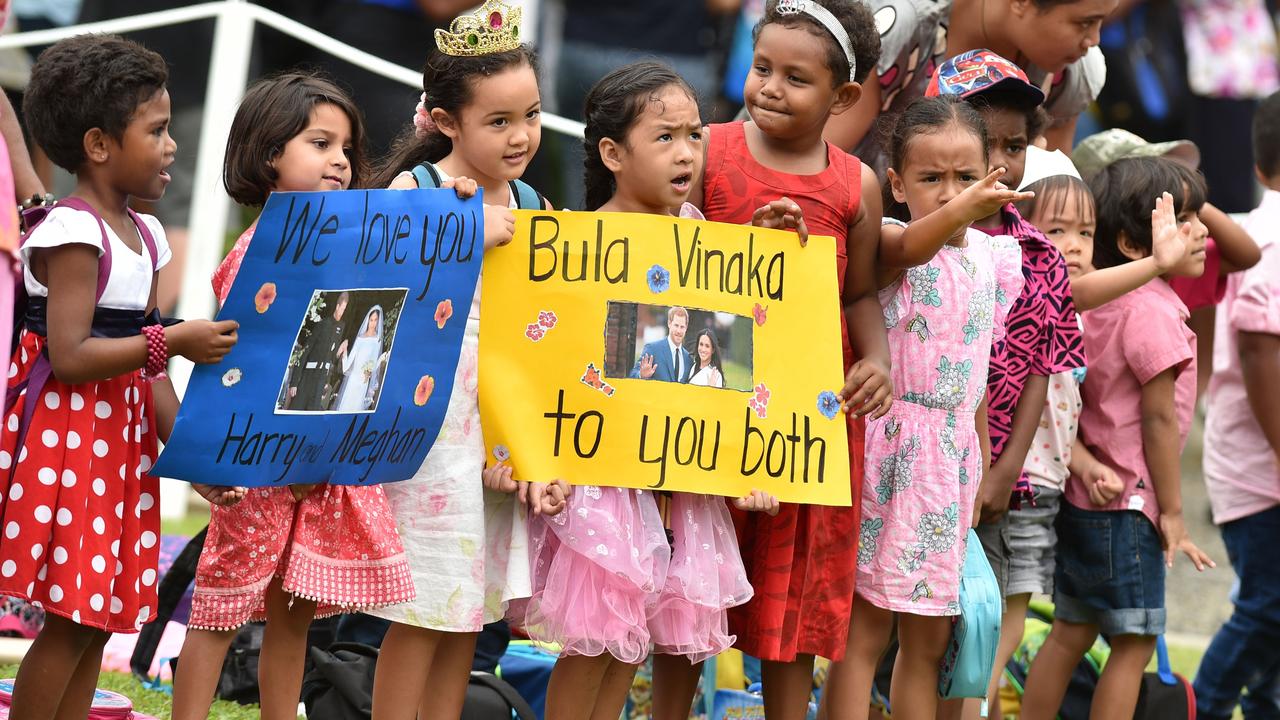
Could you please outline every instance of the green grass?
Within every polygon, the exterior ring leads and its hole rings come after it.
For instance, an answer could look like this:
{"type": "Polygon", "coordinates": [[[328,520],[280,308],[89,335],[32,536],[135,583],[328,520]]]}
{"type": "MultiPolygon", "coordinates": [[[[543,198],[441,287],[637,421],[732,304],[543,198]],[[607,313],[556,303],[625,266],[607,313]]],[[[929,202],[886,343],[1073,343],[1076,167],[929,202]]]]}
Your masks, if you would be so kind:
{"type": "Polygon", "coordinates": [[[207,505],[199,507],[193,505],[185,517],[178,519],[163,519],[161,525],[161,533],[167,535],[178,535],[191,538],[209,523],[210,515],[207,505]]]}
{"type": "MultiPolygon", "coordinates": [[[[114,672],[103,672],[99,677],[98,687],[125,695],[133,701],[135,711],[166,720],[171,716],[171,695],[158,691],[146,689],[131,675],[114,672]]],[[[257,704],[244,706],[226,701],[216,700],[210,709],[209,718],[216,720],[255,720],[260,714],[257,704]]],[[[12,677],[16,675],[18,665],[0,665],[0,677],[12,677]]]]}

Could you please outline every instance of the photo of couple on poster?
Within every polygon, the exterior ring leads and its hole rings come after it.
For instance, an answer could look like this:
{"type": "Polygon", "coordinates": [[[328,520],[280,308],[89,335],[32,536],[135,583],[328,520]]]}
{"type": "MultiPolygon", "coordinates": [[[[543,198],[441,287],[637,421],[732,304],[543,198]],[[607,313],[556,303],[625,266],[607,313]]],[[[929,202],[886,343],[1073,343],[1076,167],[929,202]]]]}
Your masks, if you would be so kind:
{"type": "Polygon", "coordinates": [[[636,317],[636,345],[643,344],[626,376],[635,379],[654,380],[700,386],[746,390],[751,387],[750,352],[750,324],[748,320],[731,314],[687,309],[681,306],[631,306],[632,317],[636,317]],[[740,334],[738,348],[721,341],[731,339],[734,333],[740,334]],[[651,320],[662,318],[665,313],[665,327],[651,320]]]}

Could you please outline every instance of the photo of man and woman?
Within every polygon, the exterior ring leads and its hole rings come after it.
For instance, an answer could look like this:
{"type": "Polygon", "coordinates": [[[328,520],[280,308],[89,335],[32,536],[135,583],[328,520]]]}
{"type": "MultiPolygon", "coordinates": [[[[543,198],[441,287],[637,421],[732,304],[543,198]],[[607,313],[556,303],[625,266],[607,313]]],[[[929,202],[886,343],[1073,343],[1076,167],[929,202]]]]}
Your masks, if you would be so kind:
{"type": "Polygon", "coordinates": [[[308,305],[286,367],[276,406],[278,413],[348,413],[371,412],[376,410],[407,289],[380,289],[316,290],[308,305]]]}
{"type": "Polygon", "coordinates": [[[752,319],[728,313],[683,307],[624,302],[609,302],[607,315],[605,373],[607,377],[653,380],[750,392],[752,385],[752,319]]]}

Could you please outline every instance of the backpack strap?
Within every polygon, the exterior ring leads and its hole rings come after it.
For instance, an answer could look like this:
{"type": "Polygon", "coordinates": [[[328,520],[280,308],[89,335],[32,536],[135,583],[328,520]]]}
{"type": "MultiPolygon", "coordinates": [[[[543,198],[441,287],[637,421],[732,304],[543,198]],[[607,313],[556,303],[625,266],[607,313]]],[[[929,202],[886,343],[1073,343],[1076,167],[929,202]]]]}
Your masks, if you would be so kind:
{"type": "Polygon", "coordinates": [[[516,205],[518,209],[522,209],[541,210],[545,208],[545,200],[538,192],[527,183],[519,179],[509,181],[510,190],[512,197],[516,198],[516,205]]]}
{"type": "Polygon", "coordinates": [[[493,690],[499,694],[513,710],[516,718],[520,720],[536,720],[537,716],[526,700],[508,683],[500,678],[486,672],[473,671],[470,678],[470,682],[493,690]]]}
{"type": "Polygon", "coordinates": [[[420,189],[440,188],[441,184],[441,178],[435,167],[430,163],[423,162],[413,167],[411,171],[420,189]]]}

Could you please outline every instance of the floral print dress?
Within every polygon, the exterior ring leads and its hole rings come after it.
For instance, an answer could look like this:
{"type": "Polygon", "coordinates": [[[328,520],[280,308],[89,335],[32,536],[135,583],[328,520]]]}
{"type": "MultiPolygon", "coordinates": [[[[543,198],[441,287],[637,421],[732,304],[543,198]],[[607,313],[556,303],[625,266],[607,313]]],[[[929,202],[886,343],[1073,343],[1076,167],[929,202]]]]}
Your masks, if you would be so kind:
{"type": "Polygon", "coordinates": [[[1018,241],[1006,236],[990,237],[971,228],[964,247],[945,245],[928,263],[908,269],[899,280],[880,291],[889,340],[895,391],[899,393],[888,415],[868,422],[856,593],[879,608],[921,615],[958,615],[958,591],[968,529],[982,471],[982,453],[975,427],[975,414],[983,397],[992,342],[1002,335],[1008,309],[1023,287],[1018,241]]]}

